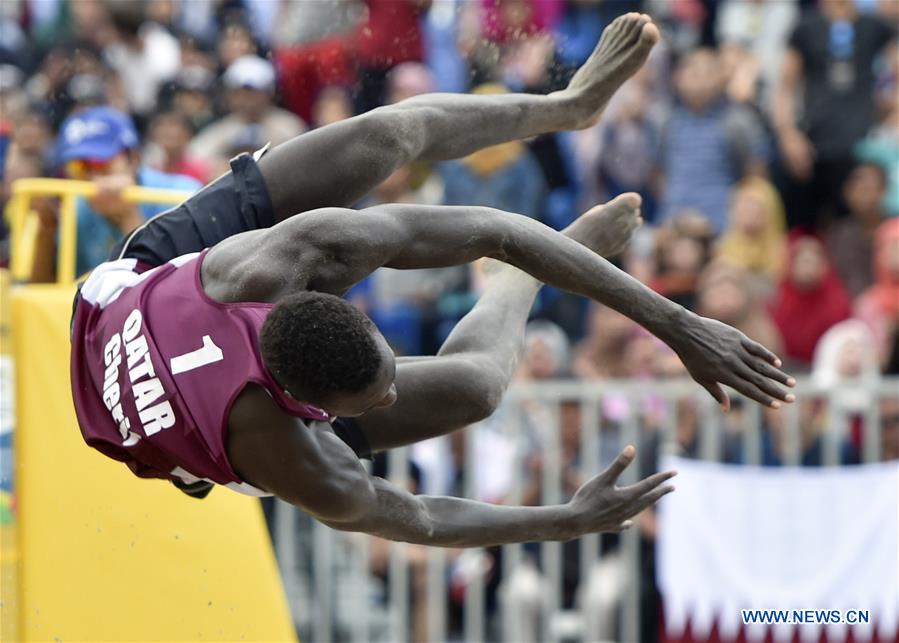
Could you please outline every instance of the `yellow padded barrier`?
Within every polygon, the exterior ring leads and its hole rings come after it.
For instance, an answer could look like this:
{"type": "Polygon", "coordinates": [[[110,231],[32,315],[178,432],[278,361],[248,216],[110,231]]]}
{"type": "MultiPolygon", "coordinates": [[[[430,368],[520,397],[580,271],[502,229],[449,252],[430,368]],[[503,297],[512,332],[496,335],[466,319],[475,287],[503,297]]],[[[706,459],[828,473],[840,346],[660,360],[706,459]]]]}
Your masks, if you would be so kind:
{"type": "MultiPolygon", "coordinates": [[[[60,197],[60,208],[59,239],[57,257],[57,283],[72,283],[75,279],[75,264],[77,237],[77,197],[93,197],[99,189],[93,182],[46,178],[23,178],[12,183],[12,196],[5,212],[11,228],[13,252],[11,270],[14,280],[22,282],[30,279],[33,256],[35,229],[29,230],[29,223],[34,224],[36,220],[29,216],[31,198],[37,196],[60,197]]],[[[122,192],[122,197],[128,201],[147,204],[177,205],[189,196],[190,192],[135,186],[126,187],[122,192]]]]}
{"type": "Polygon", "coordinates": [[[20,641],[295,641],[295,636],[258,501],[218,487],[202,502],[187,497],[165,481],[138,480],[122,465],[85,446],[76,424],[70,396],[68,326],[74,286],[22,286],[11,289],[13,346],[17,369],[16,384],[17,421],[15,442],[18,558],[17,624],[20,641]]]}
{"type": "Polygon", "coordinates": [[[15,536],[13,497],[11,493],[12,472],[8,470],[7,445],[11,443],[11,434],[6,433],[14,422],[14,410],[12,406],[13,376],[9,328],[10,324],[9,286],[10,278],[9,271],[3,268],[0,272],[0,641],[19,641],[17,628],[16,571],[18,564],[18,553],[15,536]]]}

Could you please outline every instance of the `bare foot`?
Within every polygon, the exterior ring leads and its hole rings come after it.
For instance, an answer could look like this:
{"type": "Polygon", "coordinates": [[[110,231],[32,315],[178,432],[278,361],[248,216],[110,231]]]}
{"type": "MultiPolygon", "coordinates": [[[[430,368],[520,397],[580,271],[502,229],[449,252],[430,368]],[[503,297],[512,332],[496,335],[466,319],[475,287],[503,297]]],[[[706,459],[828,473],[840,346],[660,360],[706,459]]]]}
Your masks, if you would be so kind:
{"type": "Polygon", "coordinates": [[[561,232],[604,257],[609,258],[616,256],[625,250],[634,232],[643,223],[640,209],[641,197],[634,193],[625,193],[606,204],[596,206],[582,215],[561,232]]]}
{"type": "Polygon", "coordinates": [[[583,111],[583,116],[579,121],[579,127],[583,128],[591,125],[595,122],[615,91],[643,65],[653,47],[660,38],[659,30],[646,14],[628,13],[617,18],[604,30],[597,46],[587,61],[575,74],[563,93],[569,94],[583,111]]]}
{"type": "MultiPolygon", "coordinates": [[[[640,209],[642,198],[636,193],[625,193],[605,204],[594,206],[560,232],[606,258],[612,258],[623,252],[627,247],[634,232],[643,222],[640,209]]],[[[526,279],[539,287],[539,282],[526,273],[515,267],[495,259],[483,258],[476,265],[479,272],[490,282],[499,279],[526,279]]]]}

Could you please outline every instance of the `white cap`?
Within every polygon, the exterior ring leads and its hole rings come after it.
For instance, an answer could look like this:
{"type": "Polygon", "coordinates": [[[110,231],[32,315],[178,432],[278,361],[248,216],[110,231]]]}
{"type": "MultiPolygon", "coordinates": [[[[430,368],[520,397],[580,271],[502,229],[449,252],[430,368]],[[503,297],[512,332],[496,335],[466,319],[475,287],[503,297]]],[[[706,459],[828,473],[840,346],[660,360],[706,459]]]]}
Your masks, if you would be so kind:
{"type": "Polygon", "coordinates": [[[257,56],[247,55],[236,59],[227,69],[224,75],[224,83],[229,88],[250,88],[265,91],[273,91],[275,84],[275,71],[273,65],[267,60],[257,56]]]}

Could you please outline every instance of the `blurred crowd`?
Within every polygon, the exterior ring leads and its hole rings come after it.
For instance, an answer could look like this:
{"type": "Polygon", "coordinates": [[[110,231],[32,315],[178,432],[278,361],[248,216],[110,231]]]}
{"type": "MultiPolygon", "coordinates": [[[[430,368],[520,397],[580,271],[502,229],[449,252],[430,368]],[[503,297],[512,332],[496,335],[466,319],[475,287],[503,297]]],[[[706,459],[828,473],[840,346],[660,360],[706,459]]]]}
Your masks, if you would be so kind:
{"type": "MultiPolygon", "coordinates": [[[[740,328],[787,358],[790,368],[806,370],[825,353],[821,340],[830,328],[854,318],[863,322],[852,334],[875,359],[857,358],[882,369],[896,362],[894,333],[899,307],[899,171],[899,64],[895,36],[897,0],[823,0],[819,2],[743,0],[336,0],[318,3],[259,0],[10,0],[0,12],[0,146],[4,202],[15,179],[45,175],[92,180],[101,188],[96,197],[78,202],[78,274],[94,268],[122,235],[163,208],[127,203],[119,194],[129,184],[194,191],[226,170],[231,157],[426,91],[546,93],[564,86],[614,16],[633,9],[651,12],[666,36],[642,71],[619,91],[599,124],[591,128],[495,146],[454,162],[410,165],[397,171],[359,205],[389,202],[489,205],[533,217],[558,230],[590,206],[630,190],[641,194],[646,225],[618,265],[669,298],[740,328]]],[[[352,291],[352,299],[375,319],[400,353],[433,353],[476,297],[481,283],[476,269],[461,268],[409,272],[381,271],[352,291]]],[[[587,378],[643,375],[629,353],[640,345],[638,329],[625,328],[625,340],[610,343],[602,329],[608,313],[548,287],[542,294],[534,316],[556,324],[575,348],[564,373],[587,378]]],[[[53,280],[58,219],[56,204],[46,197],[31,202],[40,222],[32,280],[53,280]]]]}
{"type": "MultiPolygon", "coordinates": [[[[120,191],[130,184],[194,191],[229,168],[227,160],[386,104],[427,92],[549,92],[563,87],[615,16],[634,10],[650,13],[664,34],[646,66],[616,94],[600,122],[591,128],[498,145],[459,160],[401,167],[361,203],[479,204],[521,213],[559,230],[588,208],[628,191],[642,195],[645,224],[616,264],[660,293],[701,314],[735,326],[785,358],[788,369],[826,387],[851,382],[831,400],[849,419],[839,454],[844,463],[859,461],[858,417],[877,401],[864,387],[882,374],[899,374],[899,196],[899,0],[5,0],[0,6],[0,206],[7,202],[15,179],[44,176],[93,180],[99,193],[78,203],[78,273],[90,271],[125,233],[163,208],[127,203],[120,191]]],[[[659,380],[685,375],[676,355],[632,321],[606,308],[546,287],[536,304],[518,379],[523,382],[561,378],[659,380]]],[[[476,266],[414,271],[380,270],[350,291],[351,300],[373,318],[400,354],[433,354],[483,289],[483,276],[476,266]]],[[[415,487],[433,493],[463,493],[463,462],[484,461],[475,496],[492,501],[506,501],[515,457],[502,435],[510,414],[503,408],[484,426],[438,445],[426,444],[415,453],[415,487]]],[[[563,490],[568,495],[580,483],[582,407],[564,402],[555,421],[548,408],[534,401],[523,416],[532,447],[524,458],[528,485],[521,501],[539,504],[546,427],[558,425],[564,459],[563,490]]],[[[59,204],[45,197],[31,202],[39,220],[32,280],[54,280],[59,204]]],[[[601,616],[616,600],[607,588],[627,581],[608,556],[595,584],[577,578],[576,554],[566,555],[567,602],[578,586],[601,616]]],[[[824,406],[811,400],[798,407],[801,463],[821,464],[824,406]]],[[[520,640],[528,639],[527,619],[538,619],[540,591],[537,568],[524,568],[509,599],[525,617],[520,640]]],[[[678,440],[686,452],[697,449],[702,406],[686,402],[675,409],[678,440]]],[[[763,464],[783,462],[783,414],[763,412],[763,464]]],[[[884,458],[899,458],[899,401],[885,398],[881,410],[884,458]]],[[[619,427],[634,410],[627,398],[606,396],[599,412],[603,427],[619,427]]],[[[647,397],[637,411],[642,428],[662,425],[666,405],[647,397]]],[[[744,459],[737,431],[725,432],[720,456],[732,462],[744,459]]],[[[651,516],[640,527],[650,542],[654,529],[651,516]]],[[[5,230],[2,261],[10,261],[5,230]]]]}

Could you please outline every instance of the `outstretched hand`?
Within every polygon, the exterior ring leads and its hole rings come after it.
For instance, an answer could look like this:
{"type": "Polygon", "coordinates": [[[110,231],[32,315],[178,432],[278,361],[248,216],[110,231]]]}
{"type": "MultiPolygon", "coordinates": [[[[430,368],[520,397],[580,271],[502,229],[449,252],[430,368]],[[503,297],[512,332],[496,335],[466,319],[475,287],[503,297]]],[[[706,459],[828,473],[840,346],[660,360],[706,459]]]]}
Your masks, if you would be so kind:
{"type": "Polygon", "coordinates": [[[677,474],[673,471],[657,473],[633,485],[625,487],[616,486],[617,480],[634,459],[636,452],[633,446],[627,446],[610,466],[606,470],[584,483],[575,493],[569,504],[575,515],[579,533],[619,532],[632,526],[632,518],[647,508],[655,504],[661,497],[674,490],[674,486],[662,484],[677,474]]]}
{"type": "Polygon", "coordinates": [[[792,403],[796,398],[783,387],[795,387],[795,380],[780,369],[781,360],[762,345],[750,339],[741,332],[721,322],[696,315],[691,313],[678,329],[678,334],[667,341],[679,356],[693,379],[707,390],[726,412],[730,407],[730,400],[722,385],[726,385],[767,407],[780,408],[782,402],[792,403]]]}

